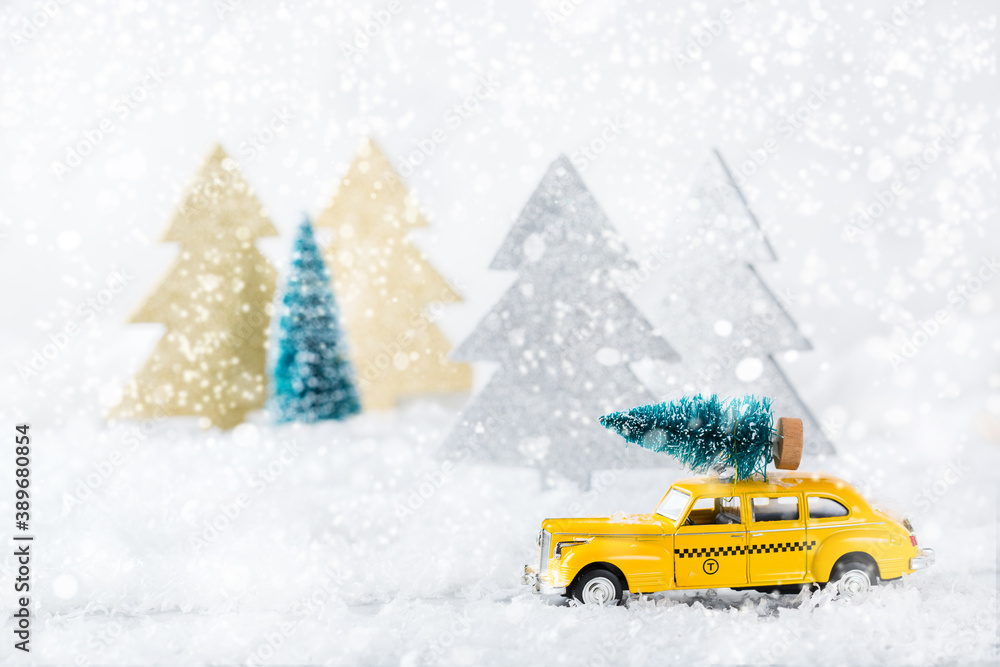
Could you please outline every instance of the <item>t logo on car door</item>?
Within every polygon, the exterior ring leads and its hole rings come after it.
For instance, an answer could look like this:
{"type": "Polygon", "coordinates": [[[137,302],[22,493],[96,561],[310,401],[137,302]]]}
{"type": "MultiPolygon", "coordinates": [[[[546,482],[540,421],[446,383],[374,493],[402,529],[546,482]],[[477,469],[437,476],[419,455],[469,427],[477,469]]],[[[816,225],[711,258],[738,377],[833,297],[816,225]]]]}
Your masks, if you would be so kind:
{"type": "Polygon", "coordinates": [[[741,586],[747,584],[747,536],[744,524],[739,497],[710,494],[692,499],[686,516],[678,517],[677,527],[674,537],[674,574],[677,588],[696,588],[741,586]]]}

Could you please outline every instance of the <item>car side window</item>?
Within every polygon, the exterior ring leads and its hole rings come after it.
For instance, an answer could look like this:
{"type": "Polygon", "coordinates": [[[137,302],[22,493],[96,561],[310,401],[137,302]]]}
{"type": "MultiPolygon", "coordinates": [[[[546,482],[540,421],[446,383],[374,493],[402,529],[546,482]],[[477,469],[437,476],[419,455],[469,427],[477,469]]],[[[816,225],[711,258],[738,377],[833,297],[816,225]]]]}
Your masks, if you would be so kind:
{"type": "Polygon", "coordinates": [[[807,499],[810,519],[821,519],[847,516],[850,512],[843,504],[831,498],[819,496],[808,496],[807,499]]]}
{"type": "Polygon", "coordinates": [[[730,497],[728,498],[718,498],[717,501],[715,523],[720,524],[742,524],[740,497],[730,497]]]}
{"type": "Polygon", "coordinates": [[[739,498],[721,497],[703,497],[697,499],[693,504],[688,516],[687,523],[697,525],[712,525],[741,524],[741,518],[739,498]]]}
{"type": "Polygon", "coordinates": [[[754,497],[752,501],[753,517],[754,522],[785,521],[794,521],[800,519],[799,504],[798,496],[775,496],[773,497],[754,497]]]}
{"type": "Polygon", "coordinates": [[[703,497],[695,500],[688,514],[687,523],[698,525],[703,525],[712,523],[712,517],[714,513],[715,502],[713,498],[707,497],[703,497]]]}

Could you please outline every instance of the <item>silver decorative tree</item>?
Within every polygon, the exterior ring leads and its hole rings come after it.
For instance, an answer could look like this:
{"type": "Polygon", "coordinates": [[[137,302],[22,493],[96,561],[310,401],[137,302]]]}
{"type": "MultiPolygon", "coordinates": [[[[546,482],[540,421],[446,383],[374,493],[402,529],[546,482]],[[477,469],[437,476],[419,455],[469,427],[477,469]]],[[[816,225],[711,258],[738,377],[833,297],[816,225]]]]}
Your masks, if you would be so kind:
{"type": "Polygon", "coordinates": [[[684,208],[666,232],[667,239],[656,252],[657,263],[663,266],[649,282],[649,292],[657,301],[641,301],[665,337],[676,347],[682,363],[668,367],[656,367],[641,376],[661,393],[661,400],[689,393],[716,393],[724,397],[750,393],[772,397],[774,415],[802,418],[805,431],[805,453],[833,453],[832,445],[775,360],[775,354],[788,350],[806,351],[812,348],[786,310],[790,298],[780,298],[769,289],[752,266],[757,262],[775,262],[777,258],[720,155],[716,152],[696,174],[684,208]]]}
{"type": "Polygon", "coordinates": [[[539,468],[548,483],[558,474],[588,487],[593,470],[671,465],[670,461],[634,447],[627,448],[598,422],[602,415],[656,400],[631,371],[629,364],[642,358],[675,361],[676,354],[616,286],[617,272],[636,268],[614,228],[565,155],[553,162],[511,229],[490,268],[519,272],[514,284],[453,355],[456,359],[498,362],[499,367],[482,392],[472,398],[443,447],[446,458],[468,453],[471,459],[498,464],[539,468]]]}

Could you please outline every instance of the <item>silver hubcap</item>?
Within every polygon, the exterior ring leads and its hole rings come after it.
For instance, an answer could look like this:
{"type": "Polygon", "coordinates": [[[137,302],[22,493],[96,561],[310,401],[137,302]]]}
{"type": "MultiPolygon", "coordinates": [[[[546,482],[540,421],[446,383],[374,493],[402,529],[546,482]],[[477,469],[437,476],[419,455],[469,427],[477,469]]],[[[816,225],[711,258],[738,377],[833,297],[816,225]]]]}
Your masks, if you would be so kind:
{"type": "Polygon", "coordinates": [[[845,573],[838,583],[838,591],[840,595],[847,597],[853,597],[867,593],[871,587],[871,581],[867,573],[863,570],[853,569],[845,573]]]}
{"type": "Polygon", "coordinates": [[[584,587],[582,593],[583,602],[586,604],[592,604],[603,605],[615,600],[615,586],[613,582],[604,577],[598,577],[589,581],[584,587]]]}

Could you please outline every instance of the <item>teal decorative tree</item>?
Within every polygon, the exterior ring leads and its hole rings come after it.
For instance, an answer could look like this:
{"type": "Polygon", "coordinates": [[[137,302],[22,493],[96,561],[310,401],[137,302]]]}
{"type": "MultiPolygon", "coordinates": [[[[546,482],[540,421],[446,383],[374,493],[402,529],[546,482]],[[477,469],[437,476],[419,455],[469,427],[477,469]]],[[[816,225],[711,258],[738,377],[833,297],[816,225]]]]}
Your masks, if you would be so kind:
{"type": "Polygon", "coordinates": [[[697,395],[684,397],[673,402],[642,406],[600,417],[601,424],[623,436],[627,442],[636,443],[647,449],[668,454],[695,472],[703,473],[713,468],[734,468],[736,480],[748,479],[755,474],[766,474],[766,467],[771,458],[774,419],[770,409],[770,399],[750,396],[720,400],[715,394],[708,397],[697,395]]]}
{"type": "Polygon", "coordinates": [[[329,274],[316,243],[309,220],[305,219],[299,227],[286,283],[278,310],[279,319],[273,377],[273,387],[269,407],[279,422],[301,421],[308,422],[331,419],[339,420],[360,412],[359,396],[354,381],[352,367],[348,359],[329,274]]]}

